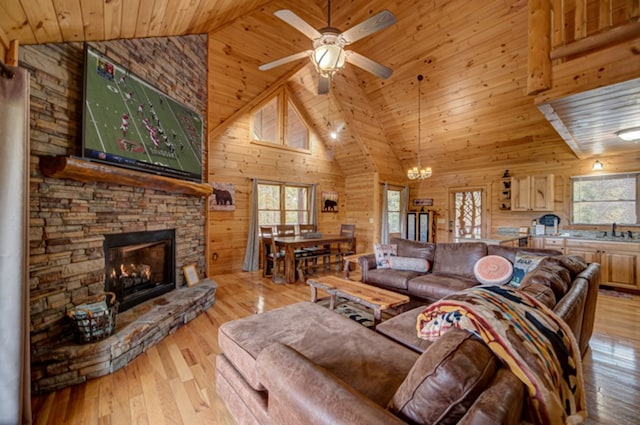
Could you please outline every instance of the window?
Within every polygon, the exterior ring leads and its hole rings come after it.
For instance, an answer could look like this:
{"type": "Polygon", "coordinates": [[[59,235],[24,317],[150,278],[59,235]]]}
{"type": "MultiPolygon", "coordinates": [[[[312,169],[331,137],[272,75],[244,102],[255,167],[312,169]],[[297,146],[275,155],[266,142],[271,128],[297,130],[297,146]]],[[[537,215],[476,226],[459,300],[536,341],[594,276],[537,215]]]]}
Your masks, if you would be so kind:
{"type": "Polygon", "coordinates": [[[301,224],[308,224],[310,220],[309,198],[310,194],[310,190],[309,186],[301,185],[299,186],[274,183],[258,185],[258,213],[259,225],[301,224]]]}
{"type": "Polygon", "coordinates": [[[640,186],[639,182],[640,172],[614,175],[575,177],[571,178],[572,208],[572,223],[581,224],[609,224],[613,223],[626,224],[638,224],[639,210],[640,206],[638,202],[640,186]]]}
{"type": "Polygon", "coordinates": [[[389,234],[400,234],[401,230],[400,226],[401,216],[400,203],[401,205],[401,191],[394,189],[387,189],[387,201],[388,223],[388,230],[389,234]]]}
{"type": "Polygon", "coordinates": [[[251,127],[251,135],[253,141],[276,145],[303,150],[309,150],[309,130],[287,90],[283,89],[277,92],[275,97],[260,105],[257,109],[252,112],[251,127]]]}

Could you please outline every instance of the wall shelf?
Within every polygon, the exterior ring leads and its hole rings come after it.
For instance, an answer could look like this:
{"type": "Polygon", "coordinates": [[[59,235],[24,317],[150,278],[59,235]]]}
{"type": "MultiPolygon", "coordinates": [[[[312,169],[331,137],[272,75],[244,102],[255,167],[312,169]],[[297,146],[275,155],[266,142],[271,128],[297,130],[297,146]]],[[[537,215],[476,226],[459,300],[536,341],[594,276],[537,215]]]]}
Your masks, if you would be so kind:
{"type": "Polygon", "coordinates": [[[98,182],[125,185],[159,190],[167,192],[195,196],[209,196],[212,192],[212,187],[207,184],[193,182],[122,168],[85,160],[68,156],[42,156],[40,160],[40,169],[45,176],[55,178],[64,178],[86,183],[98,182]]]}

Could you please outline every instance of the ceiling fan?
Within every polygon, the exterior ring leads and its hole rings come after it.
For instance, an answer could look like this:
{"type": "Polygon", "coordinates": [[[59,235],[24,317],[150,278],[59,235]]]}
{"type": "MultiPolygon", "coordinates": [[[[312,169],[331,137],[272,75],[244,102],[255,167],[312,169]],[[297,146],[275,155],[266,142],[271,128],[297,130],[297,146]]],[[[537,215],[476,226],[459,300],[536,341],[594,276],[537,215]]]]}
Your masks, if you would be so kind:
{"type": "Polygon", "coordinates": [[[290,10],[278,10],[274,14],[281,19],[305,35],[313,41],[313,49],[297,53],[259,66],[260,70],[265,71],[281,65],[301,59],[305,57],[309,57],[320,75],[318,90],[318,94],[328,94],[331,77],[348,62],[384,79],[388,78],[393,73],[391,69],[368,58],[352,50],[345,50],[344,47],[350,44],[396,23],[396,17],[389,11],[385,10],[341,33],[339,29],[331,26],[331,2],[328,0],[327,26],[317,30],[303,20],[290,10]]]}

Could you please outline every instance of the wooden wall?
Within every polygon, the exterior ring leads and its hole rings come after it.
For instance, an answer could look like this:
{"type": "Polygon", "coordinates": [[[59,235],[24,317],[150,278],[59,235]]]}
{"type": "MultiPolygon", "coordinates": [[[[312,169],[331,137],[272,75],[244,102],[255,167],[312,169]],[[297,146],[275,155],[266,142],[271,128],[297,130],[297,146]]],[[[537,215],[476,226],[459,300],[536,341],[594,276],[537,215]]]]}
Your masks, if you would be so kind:
{"type": "MultiPolygon", "coordinates": [[[[235,184],[235,212],[208,211],[208,276],[241,270],[246,246],[250,211],[249,207],[252,178],[277,181],[309,184],[318,183],[318,206],[322,191],[336,191],[339,195],[338,213],[319,213],[319,231],[338,233],[340,223],[345,222],[349,202],[346,196],[344,174],[332,157],[331,153],[315,133],[311,134],[311,154],[302,153],[251,143],[249,136],[249,114],[244,114],[233,122],[222,134],[209,140],[209,182],[230,183],[235,184]]],[[[216,106],[210,103],[209,110],[216,106]]]]}
{"type": "MultiPolygon", "coordinates": [[[[448,193],[450,188],[478,186],[486,186],[488,190],[486,210],[490,225],[488,231],[489,235],[496,233],[499,227],[511,227],[530,226],[532,219],[541,217],[546,212],[516,212],[499,210],[499,195],[502,188],[501,178],[506,168],[488,165],[484,167],[462,173],[438,173],[429,179],[420,183],[415,183],[410,186],[410,198],[434,198],[433,208],[444,222],[437,224],[437,234],[438,242],[445,242],[449,240],[448,221],[453,219],[448,210],[448,193]]],[[[508,168],[511,176],[554,174],[554,213],[561,218],[561,229],[608,230],[610,226],[571,226],[570,221],[570,177],[575,176],[639,171],[640,153],[633,155],[600,158],[606,168],[599,172],[592,171],[593,159],[580,160],[564,155],[554,155],[559,159],[554,161],[538,161],[534,159],[528,164],[518,164],[508,168]]],[[[627,230],[623,226],[619,230],[627,230]]]]}

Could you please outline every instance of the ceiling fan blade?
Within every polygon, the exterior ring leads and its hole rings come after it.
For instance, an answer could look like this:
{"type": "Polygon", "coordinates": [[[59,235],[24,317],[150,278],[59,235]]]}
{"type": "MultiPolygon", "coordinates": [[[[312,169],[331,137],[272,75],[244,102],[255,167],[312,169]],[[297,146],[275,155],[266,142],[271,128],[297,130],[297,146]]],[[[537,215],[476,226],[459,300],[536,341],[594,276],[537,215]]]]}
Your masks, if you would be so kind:
{"type": "Polygon", "coordinates": [[[306,22],[290,10],[285,9],[274,12],[274,15],[281,19],[308,37],[309,39],[314,40],[321,37],[321,33],[306,22]]]}
{"type": "Polygon", "coordinates": [[[385,79],[391,76],[393,72],[393,70],[366,57],[354,51],[345,51],[346,57],[346,61],[367,71],[383,79],[385,79]]]}
{"type": "Polygon", "coordinates": [[[329,93],[330,85],[330,78],[319,76],[318,90],[318,94],[320,95],[327,94],[329,93]]]}
{"type": "Polygon", "coordinates": [[[282,58],[276,60],[259,66],[259,70],[264,71],[268,70],[293,61],[298,60],[302,58],[307,57],[311,54],[312,51],[309,50],[301,52],[282,58]]]}
{"type": "Polygon", "coordinates": [[[389,10],[383,10],[377,14],[347,30],[340,35],[340,37],[345,43],[345,45],[355,42],[373,33],[381,30],[396,23],[396,17],[389,10]]]}

